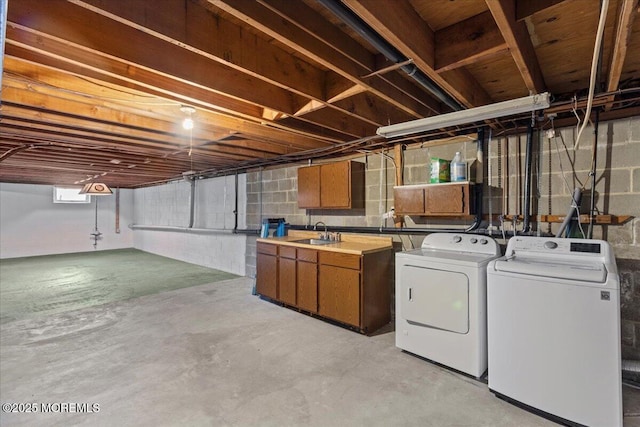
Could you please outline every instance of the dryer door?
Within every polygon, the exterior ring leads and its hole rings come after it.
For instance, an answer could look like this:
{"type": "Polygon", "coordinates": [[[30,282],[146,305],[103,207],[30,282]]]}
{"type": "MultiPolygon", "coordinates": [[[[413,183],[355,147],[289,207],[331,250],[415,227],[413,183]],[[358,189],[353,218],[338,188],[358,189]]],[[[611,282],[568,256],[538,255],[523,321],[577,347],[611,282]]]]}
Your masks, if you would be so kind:
{"type": "Polygon", "coordinates": [[[463,273],[409,265],[403,265],[400,280],[400,294],[395,297],[400,299],[400,315],[409,323],[465,334],[469,331],[469,278],[463,273]]]}

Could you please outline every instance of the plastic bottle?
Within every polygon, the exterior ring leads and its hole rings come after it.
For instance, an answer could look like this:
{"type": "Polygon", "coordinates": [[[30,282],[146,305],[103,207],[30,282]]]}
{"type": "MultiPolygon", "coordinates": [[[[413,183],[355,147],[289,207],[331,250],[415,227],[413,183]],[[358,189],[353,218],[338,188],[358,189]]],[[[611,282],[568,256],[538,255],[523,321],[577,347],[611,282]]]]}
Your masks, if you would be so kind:
{"type": "Polygon", "coordinates": [[[467,165],[465,161],[463,161],[462,157],[460,152],[456,152],[456,153],[450,164],[450,170],[451,168],[450,174],[451,182],[467,181],[467,165]]]}

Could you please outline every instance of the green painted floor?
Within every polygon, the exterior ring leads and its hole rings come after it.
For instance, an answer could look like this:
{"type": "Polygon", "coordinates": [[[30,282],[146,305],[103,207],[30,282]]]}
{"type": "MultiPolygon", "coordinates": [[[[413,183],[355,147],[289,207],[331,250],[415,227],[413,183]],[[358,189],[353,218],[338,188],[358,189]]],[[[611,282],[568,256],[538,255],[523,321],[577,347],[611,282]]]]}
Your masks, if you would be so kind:
{"type": "Polygon", "coordinates": [[[176,289],[205,284],[238,277],[233,274],[179,261],[133,249],[104,251],[20,258],[0,260],[0,324],[36,315],[59,313],[176,289]]]}

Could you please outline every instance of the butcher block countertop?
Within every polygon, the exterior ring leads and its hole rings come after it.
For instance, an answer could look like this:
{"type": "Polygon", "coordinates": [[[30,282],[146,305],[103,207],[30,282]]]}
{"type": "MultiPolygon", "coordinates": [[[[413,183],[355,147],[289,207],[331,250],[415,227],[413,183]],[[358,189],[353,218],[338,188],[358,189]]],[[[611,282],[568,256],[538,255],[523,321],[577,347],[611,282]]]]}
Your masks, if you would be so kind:
{"type": "Polygon", "coordinates": [[[297,242],[296,240],[316,238],[323,230],[314,231],[294,230],[290,230],[287,236],[280,237],[258,238],[256,242],[275,244],[320,250],[325,251],[346,253],[360,255],[392,249],[392,237],[367,236],[355,234],[341,234],[342,241],[332,243],[315,245],[297,242]]]}

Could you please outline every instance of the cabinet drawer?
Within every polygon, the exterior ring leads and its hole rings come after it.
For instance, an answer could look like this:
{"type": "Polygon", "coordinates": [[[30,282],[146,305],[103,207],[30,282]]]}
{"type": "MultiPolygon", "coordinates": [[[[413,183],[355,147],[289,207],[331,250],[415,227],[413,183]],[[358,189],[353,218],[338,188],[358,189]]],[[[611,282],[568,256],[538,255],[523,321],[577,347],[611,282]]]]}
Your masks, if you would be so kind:
{"type": "Polygon", "coordinates": [[[296,249],[295,247],[285,246],[281,246],[280,245],[279,252],[280,257],[284,258],[295,259],[296,257],[296,249]]]}
{"type": "Polygon", "coordinates": [[[278,251],[278,246],[276,245],[258,242],[257,245],[257,253],[260,253],[272,255],[277,255],[278,251]]]}
{"type": "Polygon", "coordinates": [[[315,250],[299,248],[297,250],[297,259],[301,261],[303,261],[315,263],[317,262],[317,251],[315,250]]]}
{"type": "Polygon", "coordinates": [[[321,251],[319,254],[319,263],[322,264],[335,266],[359,270],[361,269],[361,257],[357,255],[341,253],[337,252],[331,252],[321,251]]]}

